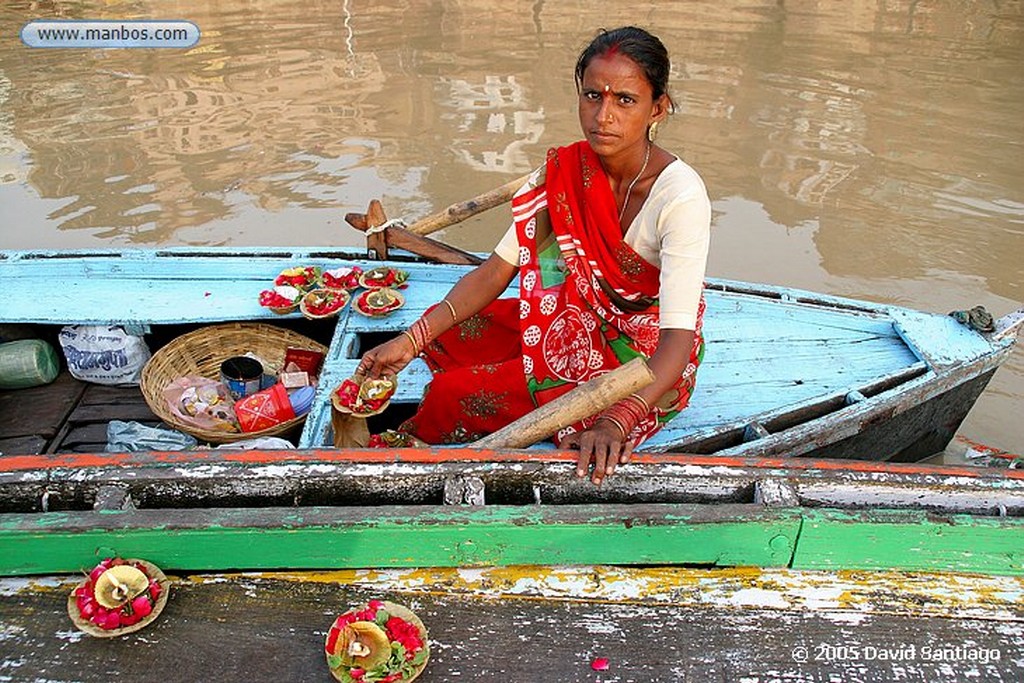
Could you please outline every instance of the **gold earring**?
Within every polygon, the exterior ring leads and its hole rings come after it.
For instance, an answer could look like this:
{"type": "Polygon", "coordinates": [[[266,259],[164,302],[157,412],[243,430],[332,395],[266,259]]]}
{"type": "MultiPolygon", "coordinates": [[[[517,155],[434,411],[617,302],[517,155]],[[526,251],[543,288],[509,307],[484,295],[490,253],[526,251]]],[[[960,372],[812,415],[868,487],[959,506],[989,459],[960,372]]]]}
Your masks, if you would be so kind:
{"type": "Polygon", "coordinates": [[[656,140],[657,134],[658,121],[655,121],[650,124],[647,133],[648,140],[652,143],[656,140]]]}

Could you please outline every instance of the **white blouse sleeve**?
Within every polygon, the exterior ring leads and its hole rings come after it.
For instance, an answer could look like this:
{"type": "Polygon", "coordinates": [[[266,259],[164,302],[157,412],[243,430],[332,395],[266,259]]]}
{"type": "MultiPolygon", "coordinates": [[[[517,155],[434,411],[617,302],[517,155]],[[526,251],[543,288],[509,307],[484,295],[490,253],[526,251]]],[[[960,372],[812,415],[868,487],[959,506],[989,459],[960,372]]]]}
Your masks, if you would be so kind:
{"type": "Polygon", "coordinates": [[[695,330],[699,304],[702,293],[710,240],[711,205],[705,187],[695,171],[683,191],[673,197],[658,214],[656,225],[661,273],[660,278],[660,328],[695,330]]]}
{"type": "Polygon", "coordinates": [[[519,246],[515,223],[513,222],[495,248],[494,253],[509,264],[519,267],[519,246]]]}

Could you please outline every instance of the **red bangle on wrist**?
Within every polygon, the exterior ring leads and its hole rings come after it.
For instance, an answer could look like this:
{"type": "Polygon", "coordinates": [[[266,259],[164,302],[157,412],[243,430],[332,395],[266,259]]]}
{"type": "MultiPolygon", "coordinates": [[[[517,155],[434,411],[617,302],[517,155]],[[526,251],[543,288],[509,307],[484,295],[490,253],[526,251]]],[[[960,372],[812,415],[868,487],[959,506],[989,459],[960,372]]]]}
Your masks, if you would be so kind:
{"type": "Polygon", "coordinates": [[[407,331],[414,345],[417,355],[421,352],[432,339],[430,327],[425,315],[417,320],[407,331]]]}
{"type": "Polygon", "coordinates": [[[605,419],[614,423],[623,432],[623,438],[627,437],[633,430],[650,412],[649,404],[639,395],[633,394],[611,406],[599,415],[597,419],[605,419]]]}

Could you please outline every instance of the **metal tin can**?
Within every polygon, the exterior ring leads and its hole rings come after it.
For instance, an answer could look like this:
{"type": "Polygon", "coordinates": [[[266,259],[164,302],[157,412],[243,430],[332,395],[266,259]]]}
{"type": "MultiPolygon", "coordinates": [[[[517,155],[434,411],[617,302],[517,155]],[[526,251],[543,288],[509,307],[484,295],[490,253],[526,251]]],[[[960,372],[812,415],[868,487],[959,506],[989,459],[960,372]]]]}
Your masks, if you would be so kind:
{"type": "Polygon", "coordinates": [[[227,359],[221,364],[220,373],[221,382],[226,386],[233,399],[238,400],[260,391],[263,374],[263,368],[261,363],[252,358],[240,356],[227,359]]]}

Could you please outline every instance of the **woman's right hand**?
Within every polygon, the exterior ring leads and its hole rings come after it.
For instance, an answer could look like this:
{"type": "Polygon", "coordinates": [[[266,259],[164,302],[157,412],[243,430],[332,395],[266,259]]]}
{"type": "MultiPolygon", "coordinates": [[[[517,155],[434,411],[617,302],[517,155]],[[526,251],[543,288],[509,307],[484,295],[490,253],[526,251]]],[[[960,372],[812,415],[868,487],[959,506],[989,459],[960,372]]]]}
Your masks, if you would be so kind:
{"type": "Polygon", "coordinates": [[[412,342],[405,333],[400,335],[388,341],[371,349],[364,354],[356,370],[356,375],[364,375],[371,378],[378,378],[384,376],[394,377],[411,362],[416,355],[412,342]]]}

